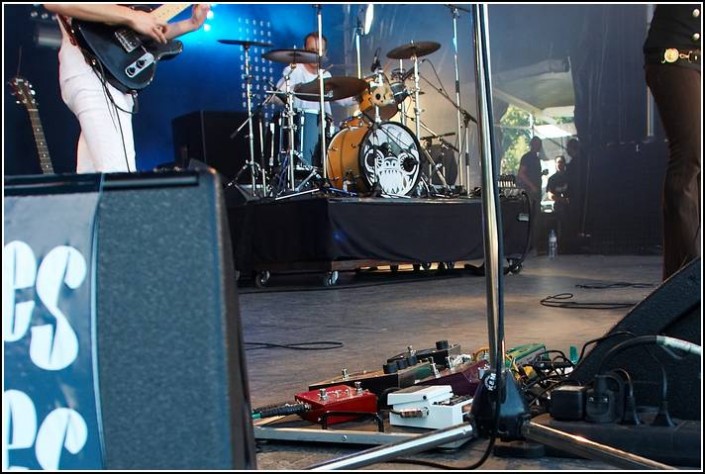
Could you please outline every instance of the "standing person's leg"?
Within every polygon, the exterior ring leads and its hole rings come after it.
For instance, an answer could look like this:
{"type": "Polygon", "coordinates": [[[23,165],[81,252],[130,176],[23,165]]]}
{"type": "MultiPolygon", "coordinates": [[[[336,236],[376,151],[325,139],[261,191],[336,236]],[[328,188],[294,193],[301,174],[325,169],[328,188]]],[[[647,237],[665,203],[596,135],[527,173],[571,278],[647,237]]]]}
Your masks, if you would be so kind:
{"type": "Polygon", "coordinates": [[[78,142],[77,159],[77,173],[106,172],[136,172],[134,143],[131,112],[134,104],[131,95],[122,93],[111,86],[107,85],[112,101],[106,94],[102,84],[96,75],[92,72],[72,77],[62,83],[61,87],[63,100],[78,119],[81,127],[81,135],[78,142]]]}
{"type": "Polygon", "coordinates": [[[646,65],[646,81],[655,99],[669,143],[669,157],[663,191],[664,259],[663,278],[666,279],[688,262],[700,255],[701,221],[700,183],[701,153],[701,74],[696,70],[674,66],[646,65]]]}

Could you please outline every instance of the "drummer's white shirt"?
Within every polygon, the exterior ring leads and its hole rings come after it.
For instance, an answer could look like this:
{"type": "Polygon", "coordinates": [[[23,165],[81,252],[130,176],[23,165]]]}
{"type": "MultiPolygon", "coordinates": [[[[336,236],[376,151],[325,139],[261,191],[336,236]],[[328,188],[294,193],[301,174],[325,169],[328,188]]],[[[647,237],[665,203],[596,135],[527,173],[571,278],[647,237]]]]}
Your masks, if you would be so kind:
{"type": "MultiPolygon", "coordinates": [[[[310,73],[302,64],[298,64],[292,72],[291,65],[287,65],[283,71],[282,76],[277,85],[277,90],[286,91],[285,79],[290,73],[289,80],[289,85],[292,91],[296,85],[313,81],[318,80],[318,72],[310,73]]],[[[295,96],[293,104],[294,109],[316,114],[320,112],[320,103],[318,100],[308,101],[302,100],[295,96]]],[[[339,105],[344,106],[348,106],[357,105],[357,101],[353,98],[346,98],[334,102],[339,105]]],[[[330,102],[326,101],[324,105],[326,114],[331,115],[331,109],[330,102]]],[[[324,70],[323,75],[323,79],[331,77],[330,72],[324,70]]]]}

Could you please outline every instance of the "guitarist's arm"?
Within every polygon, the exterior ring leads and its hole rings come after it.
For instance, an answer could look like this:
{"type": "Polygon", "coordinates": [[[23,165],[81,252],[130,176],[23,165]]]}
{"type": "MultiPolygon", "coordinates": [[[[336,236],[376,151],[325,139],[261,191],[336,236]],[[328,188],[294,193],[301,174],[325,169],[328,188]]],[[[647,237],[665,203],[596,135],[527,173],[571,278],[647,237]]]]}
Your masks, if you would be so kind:
{"type": "MultiPolygon", "coordinates": [[[[166,24],[147,12],[133,9],[115,4],[64,4],[50,3],[43,5],[47,10],[57,14],[87,21],[101,22],[110,25],[124,25],[137,32],[153,39],[161,43],[167,43],[166,33],[169,29],[166,24]]],[[[205,13],[203,15],[205,21],[205,13]]]]}
{"type": "Polygon", "coordinates": [[[192,14],[191,18],[177,22],[167,24],[164,32],[167,39],[169,40],[198,29],[202,26],[206,19],[206,15],[210,9],[210,4],[195,4],[192,9],[192,14]]]}

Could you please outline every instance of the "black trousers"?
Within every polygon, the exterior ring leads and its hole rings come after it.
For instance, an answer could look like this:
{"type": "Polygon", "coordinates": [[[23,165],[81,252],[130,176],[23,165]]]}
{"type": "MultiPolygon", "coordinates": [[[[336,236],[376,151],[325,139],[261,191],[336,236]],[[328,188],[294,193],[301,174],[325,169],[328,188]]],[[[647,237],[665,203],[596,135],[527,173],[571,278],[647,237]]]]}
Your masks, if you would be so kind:
{"type": "Polygon", "coordinates": [[[664,262],[663,273],[664,280],[680,269],[683,265],[700,256],[701,238],[701,126],[701,74],[699,70],[669,65],[647,64],[645,70],[646,82],[654,97],[669,144],[669,156],[662,197],[664,262]]]}

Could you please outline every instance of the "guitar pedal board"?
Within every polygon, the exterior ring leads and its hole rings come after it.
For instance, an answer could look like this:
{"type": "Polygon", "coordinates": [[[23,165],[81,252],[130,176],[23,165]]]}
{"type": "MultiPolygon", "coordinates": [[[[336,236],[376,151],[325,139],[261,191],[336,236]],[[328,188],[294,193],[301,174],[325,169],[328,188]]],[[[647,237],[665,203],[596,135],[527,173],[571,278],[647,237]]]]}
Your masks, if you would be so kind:
{"type": "Polygon", "coordinates": [[[301,417],[313,423],[323,424],[322,416],[326,414],[330,414],[325,422],[329,425],[358,419],[360,415],[348,414],[335,415],[336,412],[355,412],[373,415],[377,413],[377,397],[369,391],[361,388],[358,383],[356,387],[345,385],[338,385],[312,390],[294,395],[297,401],[307,404],[311,409],[299,414],[301,417]]]}

